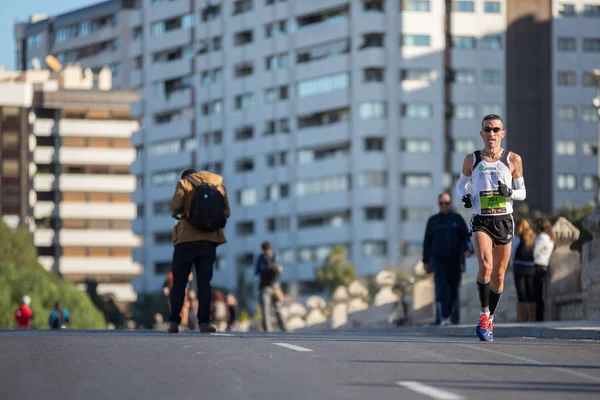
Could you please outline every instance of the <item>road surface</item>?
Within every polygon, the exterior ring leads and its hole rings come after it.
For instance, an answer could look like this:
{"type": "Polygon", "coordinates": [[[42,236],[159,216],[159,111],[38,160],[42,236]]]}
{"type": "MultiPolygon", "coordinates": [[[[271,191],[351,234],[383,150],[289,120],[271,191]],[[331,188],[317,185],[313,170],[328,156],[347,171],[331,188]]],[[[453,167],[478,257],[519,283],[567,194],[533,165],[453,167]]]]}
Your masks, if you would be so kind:
{"type": "Polygon", "coordinates": [[[475,337],[416,336],[391,332],[300,333],[280,334],[249,333],[209,335],[186,331],[177,335],[148,331],[1,331],[0,336],[0,398],[7,400],[136,399],[275,399],[279,400],[336,399],[476,399],[489,398],[512,399],[598,399],[600,395],[600,345],[599,341],[498,338],[492,343],[481,342],[475,337]]]}

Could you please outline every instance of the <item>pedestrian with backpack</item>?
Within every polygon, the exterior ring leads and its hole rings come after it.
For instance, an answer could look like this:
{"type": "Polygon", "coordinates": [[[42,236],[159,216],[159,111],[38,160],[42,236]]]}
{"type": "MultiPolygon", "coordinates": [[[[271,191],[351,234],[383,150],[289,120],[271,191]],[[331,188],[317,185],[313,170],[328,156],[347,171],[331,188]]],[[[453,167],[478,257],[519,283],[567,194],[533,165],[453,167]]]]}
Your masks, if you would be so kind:
{"type": "Polygon", "coordinates": [[[272,332],[271,309],[274,308],[276,318],[281,331],[287,331],[281,312],[281,302],[283,299],[283,293],[279,285],[279,281],[283,268],[278,258],[273,250],[270,242],[264,241],[261,246],[263,252],[258,257],[255,271],[255,275],[259,276],[259,284],[260,302],[263,319],[262,322],[264,332],[272,332]]]}
{"type": "Polygon", "coordinates": [[[192,169],[186,169],[177,184],[170,205],[173,217],[179,220],[172,232],[172,239],[174,247],[172,266],[173,280],[173,285],[170,291],[170,323],[168,329],[168,333],[178,333],[181,322],[180,314],[184,301],[189,276],[193,264],[196,269],[198,307],[197,316],[199,331],[205,333],[216,332],[215,327],[210,324],[211,304],[212,293],[210,284],[213,274],[213,265],[216,260],[216,247],[227,242],[223,230],[230,215],[230,210],[223,178],[219,175],[204,171],[197,172],[192,169]]]}

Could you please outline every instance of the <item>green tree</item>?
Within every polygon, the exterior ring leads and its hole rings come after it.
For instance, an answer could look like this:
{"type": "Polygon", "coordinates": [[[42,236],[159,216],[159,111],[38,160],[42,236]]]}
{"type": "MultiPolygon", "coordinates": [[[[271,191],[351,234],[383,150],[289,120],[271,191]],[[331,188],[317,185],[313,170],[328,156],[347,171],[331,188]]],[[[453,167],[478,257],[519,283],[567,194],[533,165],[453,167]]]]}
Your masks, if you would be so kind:
{"type": "Polygon", "coordinates": [[[326,290],[330,296],[336,288],[341,285],[349,285],[352,281],[356,279],[356,269],[349,261],[346,256],[344,247],[341,245],[336,245],[325,261],[324,265],[315,269],[316,280],[318,284],[326,290]]]}
{"type": "Polygon", "coordinates": [[[13,230],[0,220],[0,329],[9,329],[14,327],[14,312],[19,305],[22,296],[27,295],[32,299],[31,307],[34,314],[33,327],[43,329],[48,328],[48,318],[56,302],[60,300],[65,308],[69,311],[70,319],[69,328],[78,329],[106,329],[106,323],[102,314],[92,303],[86,293],[80,291],[71,283],[44,269],[37,261],[36,251],[27,232],[21,229],[13,230]]]}

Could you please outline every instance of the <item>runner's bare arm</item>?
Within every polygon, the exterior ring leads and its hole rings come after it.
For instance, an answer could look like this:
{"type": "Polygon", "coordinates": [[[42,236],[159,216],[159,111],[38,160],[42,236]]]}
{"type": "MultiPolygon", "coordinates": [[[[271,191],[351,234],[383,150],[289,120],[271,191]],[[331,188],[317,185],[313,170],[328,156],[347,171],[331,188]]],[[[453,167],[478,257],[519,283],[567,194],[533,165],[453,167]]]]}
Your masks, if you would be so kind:
{"type": "Polygon", "coordinates": [[[512,196],[513,200],[521,201],[526,198],[526,190],[524,182],[523,174],[523,170],[522,159],[518,154],[511,152],[509,162],[512,168],[513,186],[513,191],[512,196]]]}
{"type": "Polygon", "coordinates": [[[470,180],[470,177],[472,173],[473,159],[473,155],[469,154],[464,158],[461,174],[457,182],[456,187],[457,192],[461,198],[467,194],[468,194],[468,190],[467,186],[470,180]]]}

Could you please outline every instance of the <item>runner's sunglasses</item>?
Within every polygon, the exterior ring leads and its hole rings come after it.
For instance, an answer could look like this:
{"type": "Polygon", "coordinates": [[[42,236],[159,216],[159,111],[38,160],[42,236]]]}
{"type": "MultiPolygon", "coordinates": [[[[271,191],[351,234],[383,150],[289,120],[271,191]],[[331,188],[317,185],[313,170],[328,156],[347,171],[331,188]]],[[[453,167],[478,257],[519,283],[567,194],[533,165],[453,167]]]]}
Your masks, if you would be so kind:
{"type": "Polygon", "coordinates": [[[483,127],[483,131],[488,133],[492,131],[495,133],[497,133],[504,129],[497,127],[492,128],[488,127],[484,128],[483,127]]]}

